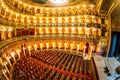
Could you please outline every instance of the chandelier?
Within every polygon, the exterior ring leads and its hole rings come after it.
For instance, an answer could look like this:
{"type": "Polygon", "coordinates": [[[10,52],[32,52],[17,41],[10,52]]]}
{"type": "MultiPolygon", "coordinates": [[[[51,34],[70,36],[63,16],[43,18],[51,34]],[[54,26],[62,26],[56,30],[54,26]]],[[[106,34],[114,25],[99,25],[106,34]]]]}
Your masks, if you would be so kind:
{"type": "Polygon", "coordinates": [[[69,0],[49,0],[54,4],[66,4],[68,1],[69,0]]]}

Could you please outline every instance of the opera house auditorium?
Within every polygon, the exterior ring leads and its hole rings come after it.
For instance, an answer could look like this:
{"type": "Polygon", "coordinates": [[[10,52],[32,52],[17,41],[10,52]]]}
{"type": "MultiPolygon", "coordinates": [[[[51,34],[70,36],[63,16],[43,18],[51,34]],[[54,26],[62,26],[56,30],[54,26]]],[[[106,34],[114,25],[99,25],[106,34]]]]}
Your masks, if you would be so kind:
{"type": "Polygon", "coordinates": [[[0,0],[0,80],[120,80],[120,0],[0,0]]]}

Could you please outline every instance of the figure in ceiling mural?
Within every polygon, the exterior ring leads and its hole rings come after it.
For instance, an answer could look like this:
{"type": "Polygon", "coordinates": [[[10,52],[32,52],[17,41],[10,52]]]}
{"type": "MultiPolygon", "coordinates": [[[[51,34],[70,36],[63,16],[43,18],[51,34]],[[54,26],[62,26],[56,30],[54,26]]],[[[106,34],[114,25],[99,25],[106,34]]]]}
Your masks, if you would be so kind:
{"type": "Polygon", "coordinates": [[[33,2],[40,4],[45,4],[49,1],[59,2],[63,2],[66,1],[70,3],[72,3],[76,1],[78,2],[79,1],[83,1],[81,0],[30,0],[33,2]]]}
{"type": "Polygon", "coordinates": [[[30,0],[36,3],[43,4],[44,4],[49,0],[30,0]]]}

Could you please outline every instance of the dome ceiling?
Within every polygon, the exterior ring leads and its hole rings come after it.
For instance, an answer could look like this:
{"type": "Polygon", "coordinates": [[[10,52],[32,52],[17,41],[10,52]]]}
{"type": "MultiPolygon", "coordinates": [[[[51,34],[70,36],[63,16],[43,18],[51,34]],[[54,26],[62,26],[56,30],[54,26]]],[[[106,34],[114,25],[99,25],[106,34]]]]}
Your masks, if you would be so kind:
{"type": "Polygon", "coordinates": [[[81,3],[82,1],[86,1],[84,0],[22,0],[22,2],[26,3],[37,6],[42,6],[49,7],[53,7],[56,6],[54,7],[58,6],[62,6],[75,5],[81,3]]]}

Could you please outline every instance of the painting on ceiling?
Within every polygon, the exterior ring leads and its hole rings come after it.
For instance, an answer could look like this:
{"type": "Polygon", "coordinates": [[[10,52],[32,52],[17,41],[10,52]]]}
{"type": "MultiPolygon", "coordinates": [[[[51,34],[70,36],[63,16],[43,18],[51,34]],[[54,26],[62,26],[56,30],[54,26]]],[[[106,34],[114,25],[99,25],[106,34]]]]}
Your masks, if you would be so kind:
{"type": "MultiPolygon", "coordinates": [[[[44,4],[48,1],[50,0],[30,0],[33,2],[40,4],[44,4]]],[[[81,0],[68,0],[69,3],[72,3],[78,1],[83,1],[81,0]]],[[[58,0],[53,0],[56,1],[58,0]]],[[[65,0],[60,0],[63,1],[65,0]]]]}
{"type": "Polygon", "coordinates": [[[41,4],[45,4],[48,0],[30,0],[33,2],[41,4]]]}

